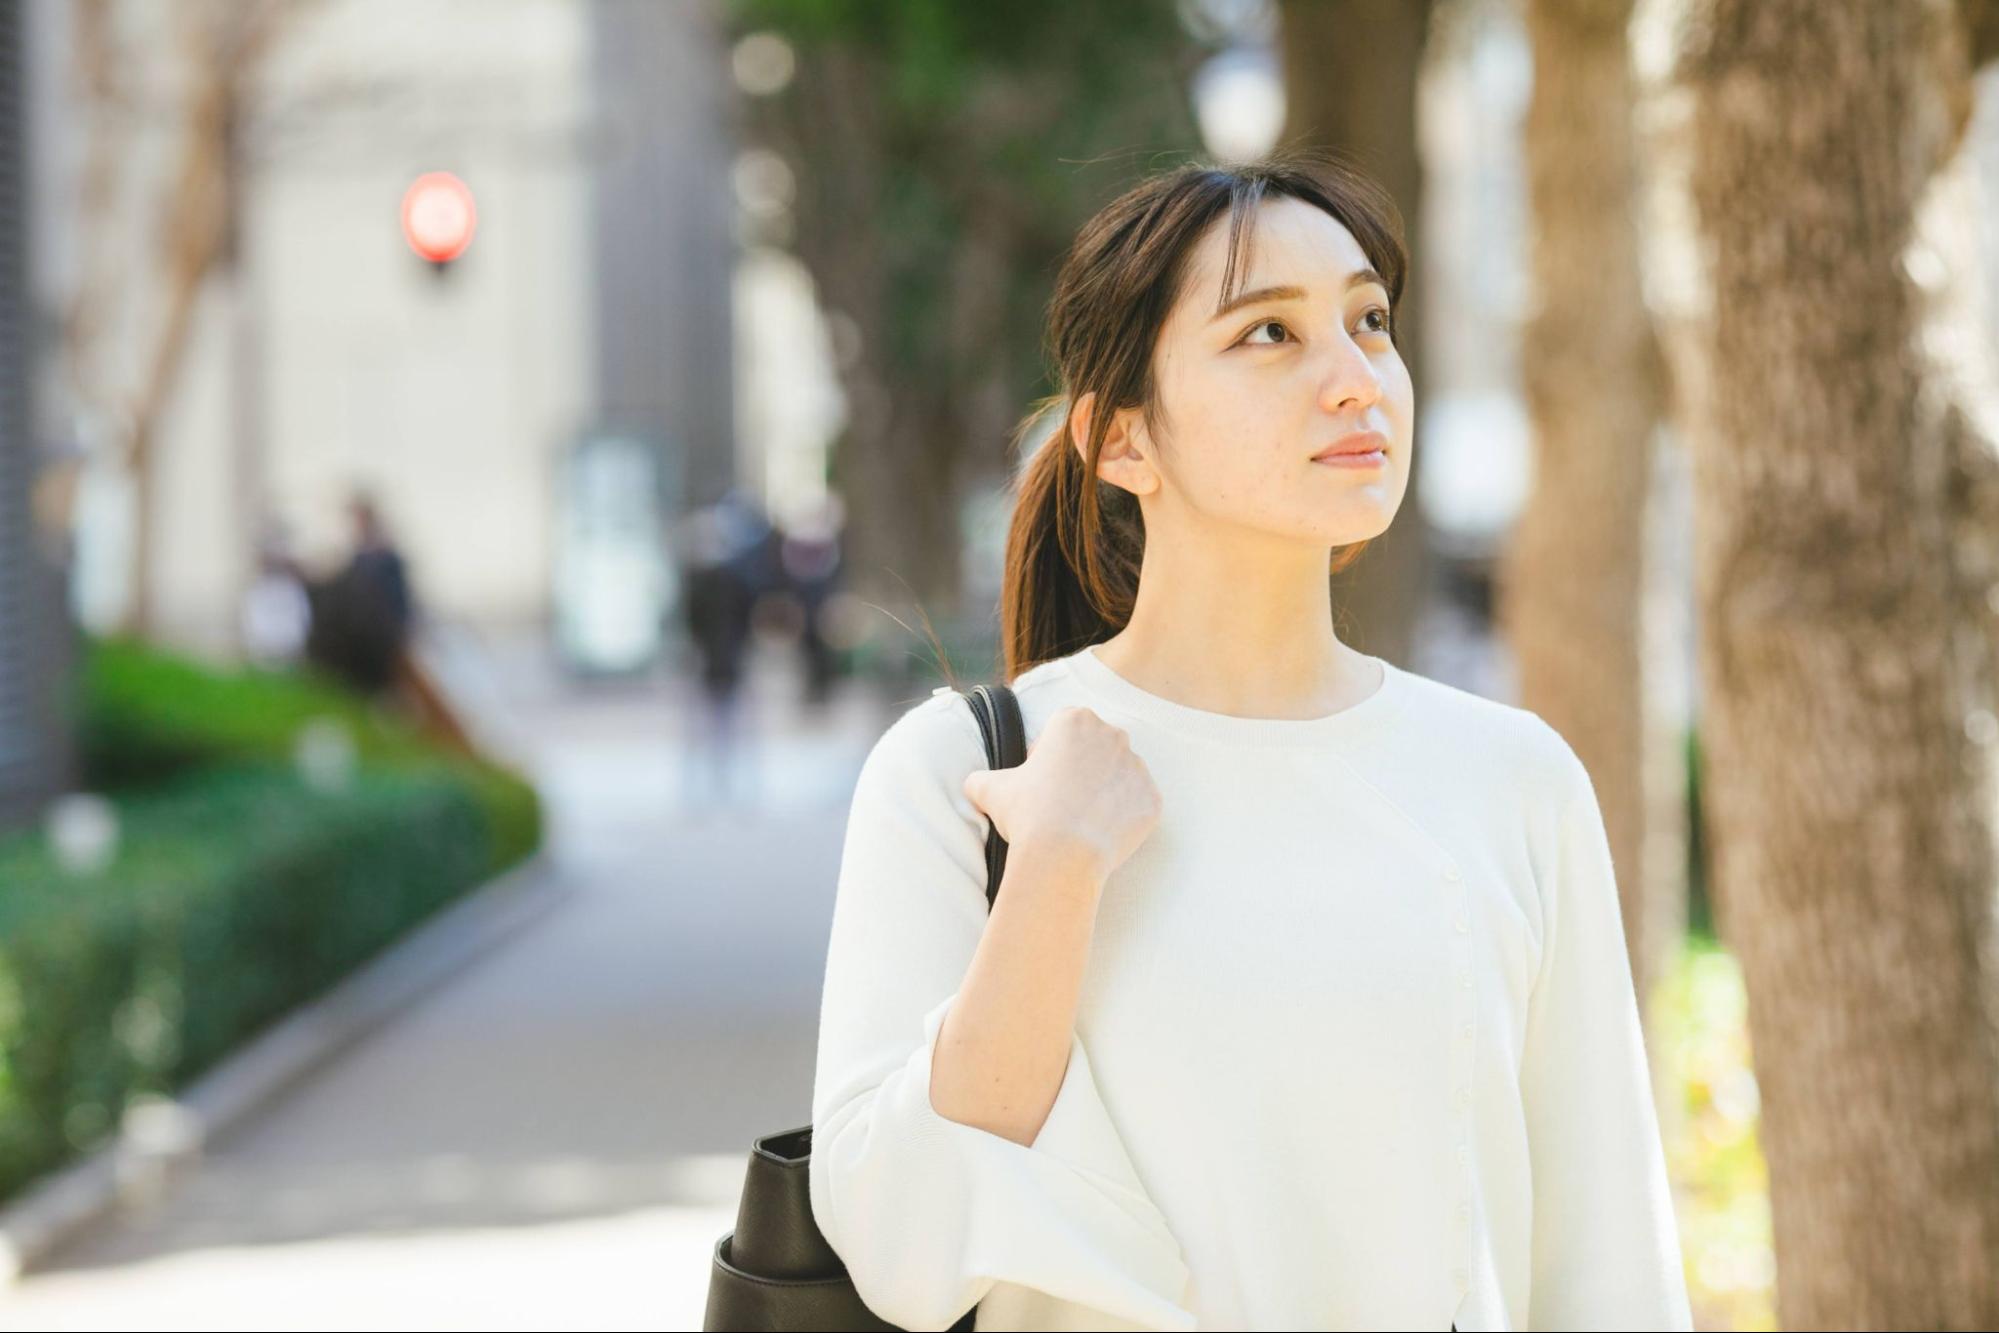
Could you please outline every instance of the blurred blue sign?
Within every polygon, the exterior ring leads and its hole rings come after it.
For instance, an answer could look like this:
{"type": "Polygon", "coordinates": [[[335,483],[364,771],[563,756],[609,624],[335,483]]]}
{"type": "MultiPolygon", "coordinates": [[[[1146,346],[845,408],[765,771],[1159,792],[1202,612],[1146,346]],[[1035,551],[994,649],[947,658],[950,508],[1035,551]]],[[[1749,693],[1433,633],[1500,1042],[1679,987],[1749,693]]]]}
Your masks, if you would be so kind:
{"type": "Polygon", "coordinates": [[[677,575],[664,547],[656,447],[649,441],[633,435],[588,435],[574,446],[564,464],[559,491],[553,591],[554,634],[558,653],[573,671],[622,675],[644,671],[658,661],[663,646],[664,616],[674,597],[677,575]]]}

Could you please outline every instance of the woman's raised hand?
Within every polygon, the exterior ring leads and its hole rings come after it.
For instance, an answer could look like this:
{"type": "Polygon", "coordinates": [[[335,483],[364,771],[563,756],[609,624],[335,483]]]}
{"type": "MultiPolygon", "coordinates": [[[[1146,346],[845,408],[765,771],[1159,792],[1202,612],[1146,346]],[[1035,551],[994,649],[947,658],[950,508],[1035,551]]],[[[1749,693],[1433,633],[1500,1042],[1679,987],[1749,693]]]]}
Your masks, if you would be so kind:
{"type": "Polygon", "coordinates": [[[1128,733],[1084,707],[1070,705],[1051,714],[1019,767],[973,770],[964,781],[963,792],[991,820],[1011,851],[1027,848],[1038,854],[1079,858],[1099,883],[1127,859],[1156,828],[1161,810],[1161,797],[1143,760],[1131,750],[1128,733]]]}

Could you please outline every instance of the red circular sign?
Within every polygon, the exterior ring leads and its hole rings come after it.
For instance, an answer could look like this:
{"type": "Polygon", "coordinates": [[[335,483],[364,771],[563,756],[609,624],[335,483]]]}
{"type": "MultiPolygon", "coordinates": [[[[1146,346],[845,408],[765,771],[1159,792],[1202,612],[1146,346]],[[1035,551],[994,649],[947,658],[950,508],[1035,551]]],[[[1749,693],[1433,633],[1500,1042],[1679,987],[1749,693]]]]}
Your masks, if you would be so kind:
{"type": "Polygon", "coordinates": [[[401,211],[403,231],[408,244],[421,257],[434,263],[445,263],[464,254],[476,227],[476,211],[471,190],[455,175],[443,171],[427,173],[416,179],[404,194],[401,211]]]}

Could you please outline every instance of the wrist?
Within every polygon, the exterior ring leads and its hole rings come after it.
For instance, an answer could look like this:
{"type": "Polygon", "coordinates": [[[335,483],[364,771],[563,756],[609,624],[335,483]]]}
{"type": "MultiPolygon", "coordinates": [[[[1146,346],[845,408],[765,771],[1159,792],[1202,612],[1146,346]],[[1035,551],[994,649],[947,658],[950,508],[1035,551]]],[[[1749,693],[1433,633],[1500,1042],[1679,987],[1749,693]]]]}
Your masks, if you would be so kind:
{"type": "Polygon", "coordinates": [[[1100,890],[1107,875],[1100,851],[1084,843],[1068,840],[1024,841],[1009,845],[1003,883],[1028,882],[1094,895],[1100,890]]]}

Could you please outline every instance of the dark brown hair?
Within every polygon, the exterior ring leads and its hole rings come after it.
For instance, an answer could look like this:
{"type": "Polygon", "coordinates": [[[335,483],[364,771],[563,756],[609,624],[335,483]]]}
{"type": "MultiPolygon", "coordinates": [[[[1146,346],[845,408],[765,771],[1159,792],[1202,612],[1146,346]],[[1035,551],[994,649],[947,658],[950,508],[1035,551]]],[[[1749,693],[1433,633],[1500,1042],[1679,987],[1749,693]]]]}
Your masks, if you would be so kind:
{"type": "MultiPolygon", "coordinates": [[[[1054,370],[1058,392],[1036,404],[1013,434],[1016,453],[1052,410],[1060,415],[1021,470],[1007,544],[1000,607],[1003,680],[1118,633],[1135,605],[1145,532],[1136,496],[1095,476],[1098,456],[1116,409],[1137,406],[1157,432],[1158,394],[1151,366],[1157,338],[1186,281],[1190,255],[1210,224],[1226,211],[1231,226],[1220,300],[1226,302],[1239,291],[1259,203],[1271,197],[1293,198],[1320,208],[1346,226],[1388,286],[1391,330],[1408,267],[1400,213],[1387,191],[1337,155],[1299,149],[1232,166],[1190,163],[1145,179],[1100,209],[1078,231],[1057,277],[1045,329],[1045,351],[1054,370]],[[1093,392],[1086,443],[1079,455],[1068,422],[1068,406],[1093,392]]],[[[1336,550],[1328,577],[1350,567],[1369,543],[1362,541],[1336,550]]]]}

